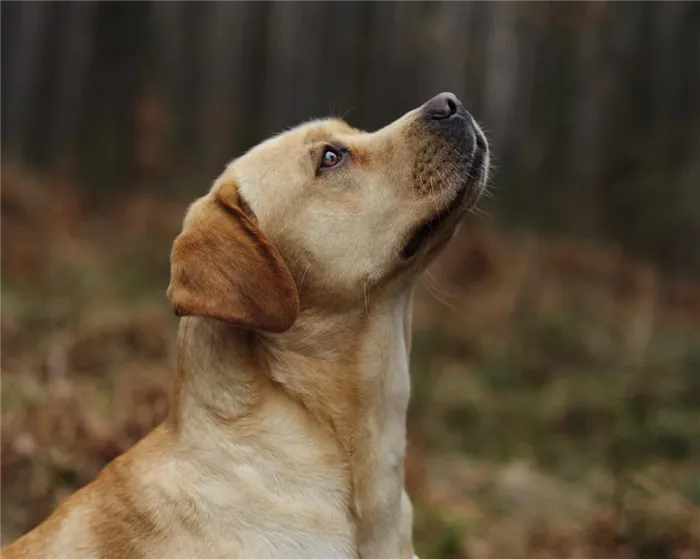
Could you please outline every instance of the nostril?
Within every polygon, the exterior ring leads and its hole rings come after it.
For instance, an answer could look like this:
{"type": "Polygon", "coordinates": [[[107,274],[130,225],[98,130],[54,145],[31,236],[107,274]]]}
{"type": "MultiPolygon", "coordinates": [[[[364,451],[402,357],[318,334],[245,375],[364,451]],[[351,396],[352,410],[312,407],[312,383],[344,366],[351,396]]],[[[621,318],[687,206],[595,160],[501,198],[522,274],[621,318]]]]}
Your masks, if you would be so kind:
{"type": "Polygon", "coordinates": [[[460,112],[461,104],[454,94],[450,93],[443,93],[434,97],[425,104],[424,109],[426,116],[433,120],[445,120],[460,112]]]}

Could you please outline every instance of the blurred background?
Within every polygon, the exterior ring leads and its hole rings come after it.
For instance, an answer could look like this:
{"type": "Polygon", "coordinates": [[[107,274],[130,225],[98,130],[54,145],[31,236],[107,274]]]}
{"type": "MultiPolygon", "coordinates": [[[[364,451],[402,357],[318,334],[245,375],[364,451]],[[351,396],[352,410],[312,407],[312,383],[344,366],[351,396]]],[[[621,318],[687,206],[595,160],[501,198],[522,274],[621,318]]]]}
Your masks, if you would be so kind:
{"type": "Polygon", "coordinates": [[[496,159],[491,193],[419,284],[415,311],[407,484],[416,506],[415,540],[421,559],[525,558],[699,558],[700,540],[700,2],[15,2],[1,4],[2,154],[2,463],[2,543],[38,524],[67,494],[91,480],[105,463],[131,446],[166,415],[177,323],[166,302],[170,247],[188,203],[205,192],[227,162],[271,134],[311,118],[332,115],[369,130],[383,126],[441,91],[454,91],[486,130],[496,159]]]}

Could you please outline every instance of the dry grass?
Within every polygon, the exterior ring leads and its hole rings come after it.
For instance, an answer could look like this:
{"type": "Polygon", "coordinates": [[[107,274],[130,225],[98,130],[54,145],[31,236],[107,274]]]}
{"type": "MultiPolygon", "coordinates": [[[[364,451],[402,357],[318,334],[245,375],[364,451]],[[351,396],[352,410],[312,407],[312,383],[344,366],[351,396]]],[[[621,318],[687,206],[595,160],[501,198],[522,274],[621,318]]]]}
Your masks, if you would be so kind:
{"type": "MultiPolygon", "coordinates": [[[[666,278],[649,263],[630,261],[620,249],[564,240],[548,241],[532,235],[503,233],[484,227],[483,221],[466,228],[424,278],[415,304],[414,393],[409,417],[411,437],[406,480],[416,504],[416,539],[421,558],[697,558],[700,547],[700,406],[700,287],[692,281],[666,278]]],[[[37,523],[67,494],[89,481],[106,462],[125,450],[161,420],[167,411],[176,323],[165,301],[170,247],[188,200],[166,202],[152,195],[131,196],[109,206],[88,204],[66,185],[47,184],[17,168],[4,166],[2,181],[2,535],[5,542],[37,523]]]]}

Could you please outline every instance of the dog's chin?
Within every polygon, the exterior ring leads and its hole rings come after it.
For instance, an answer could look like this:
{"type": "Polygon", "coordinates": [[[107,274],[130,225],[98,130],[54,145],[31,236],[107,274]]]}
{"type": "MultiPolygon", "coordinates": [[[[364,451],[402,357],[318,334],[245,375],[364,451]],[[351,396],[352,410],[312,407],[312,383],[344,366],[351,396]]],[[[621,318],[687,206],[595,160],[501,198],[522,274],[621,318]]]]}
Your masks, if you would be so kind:
{"type": "Polygon", "coordinates": [[[475,184],[470,181],[465,181],[458,189],[450,202],[441,210],[432,215],[428,220],[421,222],[413,232],[404,246],[401,252],[401,257],[405,260],[411,259],[424,247],[428,245],[429,241],[438,236],[440,232],[454,222],[454,217],[462,212],[472,205],[476,200],[481,189],[479,185],[475,184]]]}
{"type": "Polygon", "coordinates": [[[418,224],[401,251],[401,257],[405,260],[413,258],[433,239],[439,236],[440,232],[454,225],[464,212],[475,205],[484,190],[488,172],[488,148],[482,133],[476,134],[472,155],[466,165],[458,167],[462,176],[462,180],[450,202],[428,219],[418,224]]]}

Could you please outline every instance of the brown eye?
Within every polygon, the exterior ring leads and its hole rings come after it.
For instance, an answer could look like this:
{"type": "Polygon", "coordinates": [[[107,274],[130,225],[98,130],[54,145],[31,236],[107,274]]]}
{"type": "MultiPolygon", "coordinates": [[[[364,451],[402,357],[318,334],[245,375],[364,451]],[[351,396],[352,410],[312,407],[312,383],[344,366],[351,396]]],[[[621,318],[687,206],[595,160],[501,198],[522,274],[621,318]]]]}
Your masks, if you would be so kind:
{"type": "Polygon", "coordinates": [[[336,148],[326,147],[323,153],[320,167],[327,169],[335,167],[341,163],[344,157],[344,153],[337,149],[336,148]]]}

